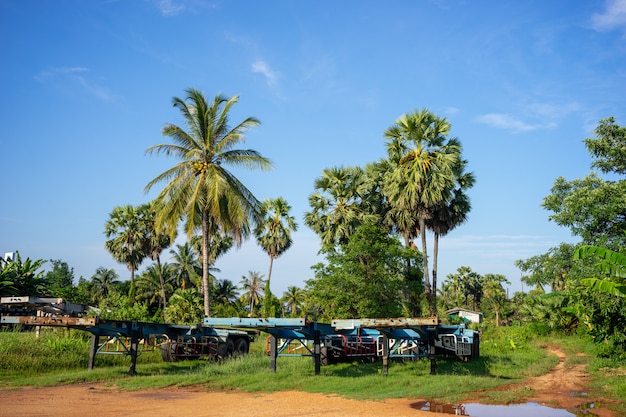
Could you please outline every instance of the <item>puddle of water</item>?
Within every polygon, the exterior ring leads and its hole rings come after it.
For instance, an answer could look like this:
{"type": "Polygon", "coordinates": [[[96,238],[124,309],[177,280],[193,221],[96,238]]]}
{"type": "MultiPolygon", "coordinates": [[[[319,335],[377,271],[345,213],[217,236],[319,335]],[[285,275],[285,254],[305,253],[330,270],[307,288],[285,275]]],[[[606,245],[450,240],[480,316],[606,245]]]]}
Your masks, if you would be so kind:
{"type": "Polygon", "coordinates": [[[411,407],[418,410],[436,412],[462,416],[481,417],[525,417],[529,416],[538,417],[574,417],[588,414],[574,414],[566,410],[553,408],[530,402],[530,403],[507,405],[489,405],[473,403],[465,404],[445,404],[428,401],[412,403],[411,407]]]}

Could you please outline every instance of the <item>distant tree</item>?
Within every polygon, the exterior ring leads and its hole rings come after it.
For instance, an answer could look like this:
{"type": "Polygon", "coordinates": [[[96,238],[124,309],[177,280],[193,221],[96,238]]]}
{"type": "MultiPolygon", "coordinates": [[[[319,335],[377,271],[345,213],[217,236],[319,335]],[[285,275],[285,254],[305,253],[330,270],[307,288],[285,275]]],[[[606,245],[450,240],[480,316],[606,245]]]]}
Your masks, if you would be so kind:
{"type": "Polygon", "coordinates": [[[506,290],[503,286],[503,284],[509,284],[509,282],[503,274],[485,274],[482,278],[482,282],[484,295],[483,306],[483,310],[492,311],[495,313],[495,322],[496,326],[501,326],[501,317],[502,311],[506,308],[508,300],[506,290]]]}
{"type": "Polygon", "coordinates": [[[119,275],[112,269],[108,269],[104,267],[99,267],[91,278],[92,284],[92,294],[93,300],[97,301],[101,299],[109,297],[114,291],[114,287],[119,281],[119,275]]]}
{"type": "MultiPolygon", "coordinates": [[[[131,205],[126,205],[113,208],[105,225],[104,234],[108,240],[105,243],[105,247],[117,262],[125,264],[130,272],[131,292],[134,290],[134,281],[135,273],[148,254],[145,245],[147,236],[146,223],[146,217],[148,213],[146,206],[141,206],[135,207],[131,205]]],[[[132,303],[133,294],[129,296],[132,303]]]]}
{"type": "Polygon", "coordinates": [[[172,296],[168,305],[164,312],[166,322],[171,323],[192,325],[201,322],[203,314],[203,301],[202,294],[197,290],[193,288],[188,289],[177,289],[172,296]]]}
{"type": "Polygon", "coordinates": [[[147,267],[142,273],[137,276],[136,283],[136,299],[142,301],[146,302],[148,306],[156,306],[157,311],[165,308],[164,300],[175,291],[173,285],[175,278],[173,268],[167,263],[162,264],[153,264],[147,267]]]}
{"type": "Polygon", "coordinates": [[[254,317],[254,307],[260,303],[263,293],[264,282],[263,275],[258,272],[249,271],[248,276],[242,276],[241,285],[243,292],[241,296],[241,301],[248,306],[250,317],[254,317]]]}
{"type": "Polygon", "coordinates": [[[48,291],[52,296],[67,299],[65,300],[74,301],[75,294],[74,279],[74,272],[73,268],[70,268],[67,263],[61,260],[49,260],[52,265],[52,270],[46,272],[44,276],[48,286],[48,291]]]}
{"type": "Polygon", "coordinates": [[[173,140],[175,144],[159,144],[149,147],[146,152],[164,153],[178,157],[181,162],[160,174],[145,186],[146,192],[159,183],[167,183],[156,199],[158,207],[157,228],[164,224],[170,224],[174,230],[182,218],[186,220],[185,228],[189,237],[200,229],[203,239],[201,257],[203,265],[202,281],[205,315],[210,317],[209,270],[209,252],[213,243],[211,237],[222,231],[232,235],[239,246],[248,233],[250,220],[258,217],[259,202],[248,188],[228,170],[228,166],[235,167],[270,169],[271,162],[253,150],[236,149],[236,146],[243,142],[246,129],[259,125],[258,119],[250,117],[231,128],[228,121],[229,112],[238,99],[238,95],[228,99],[218,94],[210,104],[199,90],[188,89],[186,99],[174,97],[173,105],[180,110],[187,124],[187,131],[173,124],[166,124],[162,133],[173,140]]]}
{"type": "Polygon", "coordinates": [[[302,310],[303,305],[305,301],[306,294],[305,290],[301,289],[296,286],[289,286],[287,290],[283,294],[281,300],[284,305],[284,312],[288,313],[290,317],[297,317],[302,310]]]}
{"type": "Polygon", "coordinates": [[[196,290],[201,290],[201,284],[202,265],[198,258],[197,253],[189,242],[186,242],[182,245],[176,245],[176,249],[170,250],[172,260],[171,264],[175,272],[177,286],[183,289],[191,288],[195,286],[196,290]]]}
{"type": "Polygon", "coordinates": [[[276,259],[291,247],[292,243],[291,232],[297,231],[297,224],[294,217],[289,214],[291,208],[283,197],[265,200],[260,207],[260,219],[255,230],[255,235],[258,243],[268,255],[270,259],[265,291],[266,302],[265,305],[265,316],[273,316],[272,312],[270,311],[273,297],[270,286],[273,262],[276,259]]]}
{"type": "Polygon", "coordinates": [[[223,279],[217,281],[214,287],[213,292],[214,300],[218,303],[223,305],[234,304],[238,297],[238,287],[231,281],[227,279],[223,279]]]}

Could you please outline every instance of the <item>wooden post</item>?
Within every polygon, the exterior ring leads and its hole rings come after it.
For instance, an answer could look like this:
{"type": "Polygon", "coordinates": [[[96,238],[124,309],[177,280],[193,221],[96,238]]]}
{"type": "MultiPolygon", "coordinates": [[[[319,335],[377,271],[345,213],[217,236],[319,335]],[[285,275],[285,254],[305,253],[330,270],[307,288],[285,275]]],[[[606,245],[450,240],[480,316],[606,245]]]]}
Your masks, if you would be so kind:
{"type": "Polygon", "coordinates": [[[277,342],[276,337],[272,335],[271,337],[270,335],[270,369],[271,373],[276,373],[276,369],[277,349],[277,342]]]}
{"type": "Polygon", "coordinates": [[[95,362],[95,357],[99,343],[99,338],[96,334],[92,334],[91,336],[90,349],[88,365],[88,369],[89,371],[93,370],[95,362]]]}
{"type": "Polygon", "coordinates": [[[320,375],[321,367],[321,351],[320,347],[321,343],[321,335],[319,330],[315,330],[314,333],[314,357],[315,371],[315,375],[320,375]]]}

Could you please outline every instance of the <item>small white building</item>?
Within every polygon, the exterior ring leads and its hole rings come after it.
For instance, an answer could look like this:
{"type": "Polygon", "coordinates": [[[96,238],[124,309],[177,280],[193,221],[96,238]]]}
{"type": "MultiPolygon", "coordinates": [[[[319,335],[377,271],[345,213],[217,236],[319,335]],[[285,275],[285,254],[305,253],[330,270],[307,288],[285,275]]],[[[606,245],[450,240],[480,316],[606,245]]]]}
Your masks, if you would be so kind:
{"type": "Polygon", "coordinates": [[[450,317],[454,318],[458,317],[474,323],[481,323],[483,320],[483,315],[481,312],[477,312],[462,308],[455,308],[445,311],[450,317]]]}

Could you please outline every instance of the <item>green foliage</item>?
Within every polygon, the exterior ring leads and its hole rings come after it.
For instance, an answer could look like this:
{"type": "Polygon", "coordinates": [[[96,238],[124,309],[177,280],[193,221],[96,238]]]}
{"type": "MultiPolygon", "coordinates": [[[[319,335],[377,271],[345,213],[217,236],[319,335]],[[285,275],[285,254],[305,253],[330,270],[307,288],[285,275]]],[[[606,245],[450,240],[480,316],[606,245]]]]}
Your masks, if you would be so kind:
{"type": "Polygon", "coordinates": [[[103,319],[114,320],[148,321],[152,321],[156,318],[149,313],[147,305],[143,303],[130,303],[128,296],[114,292],[107,297],[101,300],[98,306],[98,313],[97,315],[103,319]]]}
{"type": "Polygon", "coordinates": [[[73,284],[74,276],[73,268],[70,268],[68,264],[61,260],[50,260],[53,267],[52,270],[47,272],[44,279],[46,280],[48,287],[48,291],[51,296],[65,299],[72,302],[76,302],[75,288],[73,284]]]}
{"type": "Polygon", "coordinates": [[[402,311],[401,297],[406,261],[412,258],[413,251],[403,248],[400,243],[373,224],[366,224],[356,229],[349,239],[348,244],[344,245],[335,253],[327,254],[328,265],[320,264],[314,266],[315,278],[307,282],[307,289],[313,304],[324,318],[385,317],[398,317],[402,311]]]}
{"type": "Polygon", "coordinates": [[[44,271],[36,272],[47,261],[41,260],[32,260],[28,258],[23,262],[21,258],[20,253],[16,251],[14,260],[8,262],[3,259],[0,263],[0,295],[5,296],[9,295],[26,296],[37,296],[45,294],[46,289],[48,284],[44,276],[44,271]]]}
{"type": "Polygon", "coordinates": [[[202,294],[197,290],[193,288],[188,289],[177,289],[169,300],[169,304],[164,311],[165,321],[169,323],[194,325],[201,322],[203,317],[203,303],[202,294]]]}

